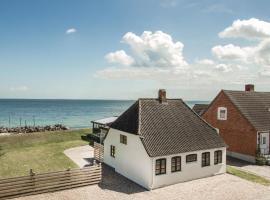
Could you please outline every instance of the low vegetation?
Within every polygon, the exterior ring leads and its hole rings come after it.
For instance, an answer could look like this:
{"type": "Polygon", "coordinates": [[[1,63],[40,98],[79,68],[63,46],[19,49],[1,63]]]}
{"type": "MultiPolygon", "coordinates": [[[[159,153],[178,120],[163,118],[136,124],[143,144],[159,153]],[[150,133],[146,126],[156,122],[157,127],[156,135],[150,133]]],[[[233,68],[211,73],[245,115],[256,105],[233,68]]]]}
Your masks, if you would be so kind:
{"type": "Polygon", "coordinates": [[[90,129],[79,129],[81,130],[59,131],[54,132],[34,133],[21,135],[3,136],[0,137],[1,150],[0,155],[0,178],[11,177],[25,175],[29,174],[29,170],[33,169],[36,173],[53,171],[59,170],[63,170],[69,168],[77,168],[76,164],[64,155],[63,150],[74,147],[88,144],[88,142],[82,140],[81,136],[85,135],[90,132],[90,129]]]}
{"type": "Polygon", "coordinates": [[[265,178],[254,174],[246,171],[244,171],[235,167],[229,166],[228,164],[227,169],[227,173],[234,175],[247,180],[250,181],[264,185],[268,186],[270,185],[270,181],[265,178]]]}
{"type": "Polygon", "coordinates": [[[4,155],[4,154],[1,144],[0,147],[0,157],[4,155]]]}

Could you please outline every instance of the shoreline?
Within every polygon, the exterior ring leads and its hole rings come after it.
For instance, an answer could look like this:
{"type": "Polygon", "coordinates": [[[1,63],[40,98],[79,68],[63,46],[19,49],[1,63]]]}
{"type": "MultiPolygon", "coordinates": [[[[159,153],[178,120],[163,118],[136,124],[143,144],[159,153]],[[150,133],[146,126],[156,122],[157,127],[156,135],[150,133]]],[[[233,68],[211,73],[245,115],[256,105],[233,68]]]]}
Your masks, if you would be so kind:
{"type": "Polygon", "coordinates": [[[53,133],[51,134],[62,132],[69,132],[79,130],[84,130],[88,129],[91,130],[91,129],[89,126],[88,128],[86,127],[84,128],[70,128],[67,130],[63,130],[47,131],[34,132],[28,133],[0,133],[0,139],[1,137],[10,136],[22,136],[27,135],[36,134],[53,133]]]}
{"type": "Polygon", "coordinates": [[[58,131],[62,131],[69,130],[70,128],[62,124],[52,124],[54,125],[36,126],[25,126],[7,127],[0,127],[0,135],[4,135],[21,134],[25,134],[37,132],[47,132],[58,131]]]}

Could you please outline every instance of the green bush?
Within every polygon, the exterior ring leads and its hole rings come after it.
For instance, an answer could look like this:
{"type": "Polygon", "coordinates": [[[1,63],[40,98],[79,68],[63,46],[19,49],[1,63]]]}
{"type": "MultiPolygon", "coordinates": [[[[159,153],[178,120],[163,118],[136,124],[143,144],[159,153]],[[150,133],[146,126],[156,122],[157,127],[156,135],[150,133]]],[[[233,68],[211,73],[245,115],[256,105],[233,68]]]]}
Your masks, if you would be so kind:
{"type": "Polygon", "coordinates": [[[256,164],[261,166],[262,165],[266,165],[267,163],[267,162],[266,158],[261,156],[257,156],[256,159],[256,164]]]}

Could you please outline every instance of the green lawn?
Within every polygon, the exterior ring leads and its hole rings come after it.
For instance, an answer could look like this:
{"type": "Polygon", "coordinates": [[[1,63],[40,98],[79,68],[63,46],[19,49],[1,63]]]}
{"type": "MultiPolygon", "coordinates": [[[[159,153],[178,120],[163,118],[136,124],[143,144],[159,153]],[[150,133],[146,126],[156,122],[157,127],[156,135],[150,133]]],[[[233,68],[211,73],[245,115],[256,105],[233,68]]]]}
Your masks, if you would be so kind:
{"type": "Polygon", "coordinates": [[[79,130],[64,131],[54,132],[36,133],[23,135],[3,136],[0,137],[0,178],[11,177],[25,175],[29,174],[29,170],[32,168],[36,173],[67,169],[68,167],[75,168],[78,166],[64,155],[63,151],[69,148],[88,144],[88,142],[81,140],[81,136],[86,134],[90,132],[90,129],[81,129],[79,130]]]}
{"type": "Polygon", "coordinates": [[[266,179],[263,177],[256,175],[252,173],[249,173],[249,172],[238,169],[235,167],[234,167],[227,165],[227,173],[234,175],[247,180],[250,181],[264,185],[268,186],[270,185],[270,181],[266,179]]]}

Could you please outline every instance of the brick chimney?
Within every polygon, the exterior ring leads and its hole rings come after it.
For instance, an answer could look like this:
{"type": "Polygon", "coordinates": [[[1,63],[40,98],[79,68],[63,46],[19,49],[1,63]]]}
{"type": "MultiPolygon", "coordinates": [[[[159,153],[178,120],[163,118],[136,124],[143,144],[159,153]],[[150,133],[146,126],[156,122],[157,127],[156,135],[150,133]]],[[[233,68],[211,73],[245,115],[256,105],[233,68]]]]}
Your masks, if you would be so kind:
{"type": "Polygon", "coordinates": [[[246,84],[245,87],[245,91],[249,91],[250,92],[254,91],[254,87],[256,87],[252,84],[246,84]]]}
{"type": "Polygon", "coordinates": [[[158,98],[160,103],[166,103],[167,102],[166,95],[166,90],[164,89],[159,89],[158,94],[158,98]]]}

